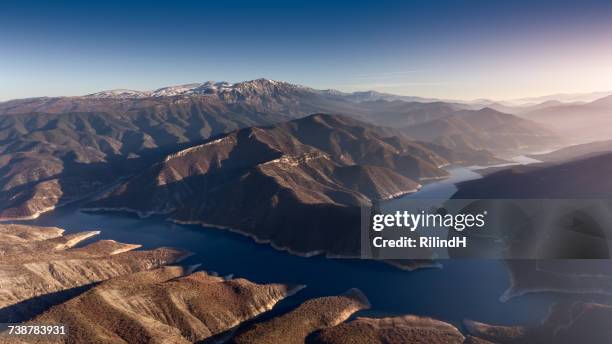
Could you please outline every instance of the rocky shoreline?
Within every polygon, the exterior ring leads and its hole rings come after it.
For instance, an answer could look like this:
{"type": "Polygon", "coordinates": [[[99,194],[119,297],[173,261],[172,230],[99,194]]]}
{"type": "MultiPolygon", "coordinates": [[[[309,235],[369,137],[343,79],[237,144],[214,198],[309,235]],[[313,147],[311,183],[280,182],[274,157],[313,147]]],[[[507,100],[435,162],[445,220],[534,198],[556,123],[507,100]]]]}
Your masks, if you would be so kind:
{"type": "Polygon", "coordinates": [[[0,322],[24,321],[28,324],[65,324],[71,329],[66,336],[42,337],[37,336],[3,337],[9,343],[78,343],[94,341],[100,343],[148,343],[152,342],[193,343],[205,340],[242,344],[253,343],[314,343],[318,344],[363,343],[463,343],[467,344],[484,343],[538,343],[550,340],[568,344],[555,328],[562,329],[568,338],[606,333],[600,326],[612,318],[609,306],[585,302],[566,306],[556,305],[541,325],[508,327],[483,323],[467,319],[461,327],[437,319],[408,314],[381,318],[353,316],[371,305],[367,296],[355,289],[342,294],[309,299],[285,311],[268,315],[277,303],[300,291],[304,286],[279,283],[257,284],[241,278],[221,277],[203,271],[198,267],[173,265],[188,256],[188,252],[166,248],[141,251],[139,244],[126,244],[110,240],[103,240],[79,246],[84,240],[96,237],[98,230],[65,235],[62,228],[0,224],[1,264],[0,322]]]}

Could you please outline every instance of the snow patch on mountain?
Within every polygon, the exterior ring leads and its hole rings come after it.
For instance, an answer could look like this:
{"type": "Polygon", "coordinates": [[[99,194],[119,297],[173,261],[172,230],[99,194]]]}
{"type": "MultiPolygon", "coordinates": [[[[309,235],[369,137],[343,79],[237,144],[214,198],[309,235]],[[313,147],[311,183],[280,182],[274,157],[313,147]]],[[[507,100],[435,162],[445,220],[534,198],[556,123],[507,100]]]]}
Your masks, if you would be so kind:
{"type": "Polygon", "coordinates": [[[121,89],[100,92],[84,96],[88,98],[140,99],[138,98],[184,97],[203,95],[216,96],[225,101],[235,101],[258,96],[285,95],[292,92],[307,92],[333,98],[342,98],[347,101],[358,103],[384,100],[389,101],[428,102],[433,102],[438,100],[417,97],[401,96],[373,91],[354,92],[350,93],[332,89],[320,90],[304,86],[281,81],[260,78],[253,80],[235,83],[211,81],[165,87],[150,91],[141,91],[121,89]]]}
{"type": "Polygon", "coordinates": [[[278,90],[279,88],[292,89],[305,89],[305,87],[275,80],[265,79],[254,80],[236,83],[209,81],[202,83],[194,83],[160,88],[152,91],[141,91],[121,89],[104,91],[87,95],[86,98],[116,98],[120,99],[127,98],[147,98],[184,96],[221,94],[248,94],[256,92],[278,90]]]}

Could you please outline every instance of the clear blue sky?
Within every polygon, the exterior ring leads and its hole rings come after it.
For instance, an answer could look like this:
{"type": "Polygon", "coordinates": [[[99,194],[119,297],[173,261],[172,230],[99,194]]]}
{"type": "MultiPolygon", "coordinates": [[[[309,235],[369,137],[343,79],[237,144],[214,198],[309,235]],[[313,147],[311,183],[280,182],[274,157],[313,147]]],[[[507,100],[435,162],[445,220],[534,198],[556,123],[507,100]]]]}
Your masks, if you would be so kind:
{"type": "Polygon", "coordinates": [[[127,3],[120,1],[8,1],[0,2],[0,100],[34,96],[79,95],[112,88],[151,89],[169,85],[210,80],[240,81],[263,77],[293,82],[319,88],[336,88],[347,91],[372,89],[399,94],[467,99],[486,97],[504,99],[560,92],[612,91],[612,1],[492,1],[488,0],[452,1],[251,1],[139,1],[127,3]]]}

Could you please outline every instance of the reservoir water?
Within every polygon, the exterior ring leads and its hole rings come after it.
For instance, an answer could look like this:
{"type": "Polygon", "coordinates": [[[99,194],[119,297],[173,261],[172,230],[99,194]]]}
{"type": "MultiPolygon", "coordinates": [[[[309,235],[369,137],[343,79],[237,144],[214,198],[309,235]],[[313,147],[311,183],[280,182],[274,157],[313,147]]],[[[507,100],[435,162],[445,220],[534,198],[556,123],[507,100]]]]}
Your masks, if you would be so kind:
{"type": "MultiPolygon", "coordinates": [[[[357,314],[375,316],[407,314],[426,315],[458,324],[465,319],[507,324],[533,323],[544,317],[554,297],[534,294],[516,298],[504,303],[498,300],[509,284],[509,278],[503,262],[494,260],[441,260],[441,268],[431,268],[412,271],[404,271],[380,262],[355,259],[328,259],[320,256],[307,258],[295,256],[274,249],[268,245],[258,243],[242,235],[218,229],[189,225],[178,225],[156,218],[141,219],[125,214],[84,213],[78,210],[78,204],[72,204],[43,215],[37,219],[19,222],[27,224],[62,227],[69,232],[97,229],[102,233],[95,239],[111,239],[123,242],[142,244],[145,249],[166,246],[181,248],[195,253],[184,264],[202,264],[201,269],[248,279],[260,283],[274,282],[306,285],[307,287],[294,296],[280,303],[276,311],[283,311],[309,298],[339,294],[351,288],[358,288],[366,294],[372,305],[372,309],[357,314]]],[[[418,193],[406,197],[429,197],[434,198],[449,197],[454,191],[454,183],[481,177],[476,172],[466,168],[450,169],[451,175],[449,179],[427,185],[418,193]]]]}

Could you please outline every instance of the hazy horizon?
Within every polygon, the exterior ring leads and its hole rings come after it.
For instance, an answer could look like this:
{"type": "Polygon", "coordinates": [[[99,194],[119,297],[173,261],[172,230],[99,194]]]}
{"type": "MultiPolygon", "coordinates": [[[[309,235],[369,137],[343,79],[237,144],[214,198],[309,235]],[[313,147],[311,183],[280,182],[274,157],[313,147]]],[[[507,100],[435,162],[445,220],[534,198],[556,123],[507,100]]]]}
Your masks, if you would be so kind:
{"type": "Polygon", "coordinates": [[[577,2],[563,1],[537,1],[494,2],[481,0],[466,2],[445,1],[313,2],[298,4],[271,0],[255,3],[238,0],[228,4],[189,1],[178,4],[109,1],[81,3],[73,0],[57,3],[7,1],[0,13],[0,101],[41,96],[73,96],[120,88],[140,90],[210,80],[235,82],[263,77],[324,89],[336,89],[347,92],[371,90],[392,94],[441,99],[473,100],[478,99],[508,100],[562,93],[588,93],[612,90],[612,45],[608,44],[612,33],[612,2],[596,0],[577,2]]]}

